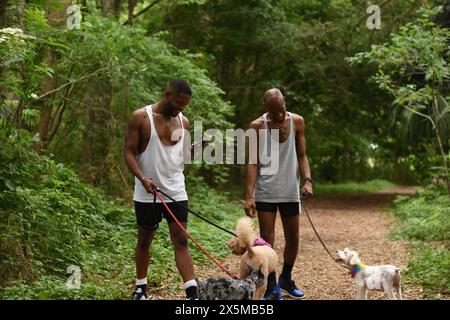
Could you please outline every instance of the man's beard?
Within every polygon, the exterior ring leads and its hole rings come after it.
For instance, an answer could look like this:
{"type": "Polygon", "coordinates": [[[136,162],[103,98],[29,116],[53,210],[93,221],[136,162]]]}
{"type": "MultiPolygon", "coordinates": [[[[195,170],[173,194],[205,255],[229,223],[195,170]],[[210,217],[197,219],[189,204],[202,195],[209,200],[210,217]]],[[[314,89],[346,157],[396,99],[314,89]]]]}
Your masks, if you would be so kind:
{"type": "Polygon", "coordinates": [[[286,114],[284,114],[282,118],[281,116],[279,121],[277,118],[274,118],[275,122],[279,124],[283,124],[285,120],[286,114]]]}
{"type": "Polygon", "coordinates": [[[172,104],[168,101],[166,104],[166,111],[167,115],[171,116],[172,117],[176,117],[179,113],[180,112],[175,112],[172,104]]]}

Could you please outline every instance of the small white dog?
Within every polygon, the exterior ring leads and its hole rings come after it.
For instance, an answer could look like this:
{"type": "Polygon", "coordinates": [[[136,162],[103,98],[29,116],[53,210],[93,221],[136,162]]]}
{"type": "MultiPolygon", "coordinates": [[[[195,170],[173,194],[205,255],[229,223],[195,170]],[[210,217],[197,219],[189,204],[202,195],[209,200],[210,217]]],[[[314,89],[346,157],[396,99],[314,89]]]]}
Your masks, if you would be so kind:
{"type": "Polygon", "coordinates": [[[355,281],[357,293],[356,299],[363,300],[367,300],[367,289],[384,291],[390,299],[397,299],[402,300],[400,283],[401,284],[400,268],[391,265],[368,266],[361,263],[358,252],[345,248],[345,249],[336,251],[338,257],[337,261],[344,262],[349,269],[355,281]],[[395,290],[397,297],[393,294],[395,290]]]}

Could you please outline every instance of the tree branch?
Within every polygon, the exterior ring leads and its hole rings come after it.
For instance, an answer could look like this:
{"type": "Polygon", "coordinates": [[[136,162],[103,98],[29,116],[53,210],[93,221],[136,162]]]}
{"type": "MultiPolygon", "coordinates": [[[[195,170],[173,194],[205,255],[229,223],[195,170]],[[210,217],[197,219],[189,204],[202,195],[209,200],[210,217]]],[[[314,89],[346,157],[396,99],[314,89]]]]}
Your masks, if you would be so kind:
{"type": "Polygon", "coordinates": [[[430,116],[427,115],[417,111],[409,107],[410,103],[407,105],[403,105],[401,106],[412,112],[418,115],[428,119],[432,124],[433,128],[433,130],[436,126],[433,120],[430,116]]]}
{"type": "Polygon", "coordinates": [[[146,7],[141,10],[137,13],[133,15],[128,20],[123,23],[123,25],[127,25],[131,23],[132,21],[133,20],[146,12],[155,5],[162,1],[163,0],[156,0],[154,1],[146,7]]]}
{"type": "Polygon", "coordinates": [[[73,81],[70,81],[61,86],[42,95],[35,99],[36,101],[41,99],[57,91],[58,91],[71,84],[73,84],[80,81],[85,79],[91,77],[96,74],[100,71],[104,69],[105,68],[101,68],[89,74],[85,75],[78,79],[73,81]]]}
{"type": "Polygon", "coordinates": [[[58,130],[60,126],[62,118],[62,116],[66,107],[67,103],[66,97],[70,96],[72,91],[75,86],[73,83],[66,91],[66,92],[62,100],[61,106],[57,111],[53,122],[51,126],[51,130],[48,139],[47,143],[50,144],[50,143],[58,130]]]}

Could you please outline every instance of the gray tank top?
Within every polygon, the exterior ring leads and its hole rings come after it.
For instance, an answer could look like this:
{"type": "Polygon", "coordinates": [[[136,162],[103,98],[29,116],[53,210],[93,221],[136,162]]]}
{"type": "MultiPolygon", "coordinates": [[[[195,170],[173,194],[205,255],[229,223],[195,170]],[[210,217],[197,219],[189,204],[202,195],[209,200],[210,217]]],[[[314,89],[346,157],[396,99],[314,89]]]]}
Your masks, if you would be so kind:
{"type": "Polygon", "coordinates": [[[265,163],[261,160],[258,165],[258,173],[255,186],[254,197],[255,201],[260,202],[276,203],[281,202],[300,202],[299,189],[299,181],[300,177],[296,147],[295,131],[292,114],[288,112],[290,120],[290,130],[288,138],[282,142],[275,141],[271,136],[267,123],[267,113],[263,115],[264,123],[264,132],[260,137],[259,150],[259,158],[267,158],[267,153],[270,148],[270,143],[279,143],[279,148],[278,169],[276,173],[272,174],[263,174],[268,171],[267,169],[271,162],[265,163]]]}

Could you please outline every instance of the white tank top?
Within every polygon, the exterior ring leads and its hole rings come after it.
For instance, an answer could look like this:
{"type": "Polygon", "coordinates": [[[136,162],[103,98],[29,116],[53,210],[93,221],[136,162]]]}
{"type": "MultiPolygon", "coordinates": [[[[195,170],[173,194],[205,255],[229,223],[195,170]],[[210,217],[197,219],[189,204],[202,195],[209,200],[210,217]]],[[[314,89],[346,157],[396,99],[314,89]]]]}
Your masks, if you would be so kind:
{"type": "MultiPolygon", "coordinates": [[[[184,167],[183,147],[184,139],[184,130],[181,111],[179,117],[181,124],[182,132],[181,139],[174,145],[170,146],[164,145],[161,141],[157,132],[153,117],[152,106],[150,105],[145,107],[150,122],[151,130],[150,138],[146,150],[137,156],[137,160],[145,177],[150,177],[159,187],[163,191],[177,201],[183,201],[188,200],[187,194],[185,188],[185,178],[183,173],[184,167]]],[[[154,201],[154,195],[147,192],[139,179],[135,177],[134,201],[149,203],[154,201]]],[[[162,195],[161,195],[166,202],[173,202],[162,195]]],[[[155,202],[161,202],[157,196],[155,202]]]]}

